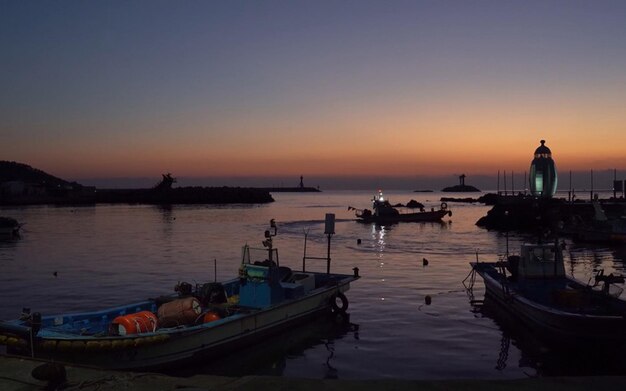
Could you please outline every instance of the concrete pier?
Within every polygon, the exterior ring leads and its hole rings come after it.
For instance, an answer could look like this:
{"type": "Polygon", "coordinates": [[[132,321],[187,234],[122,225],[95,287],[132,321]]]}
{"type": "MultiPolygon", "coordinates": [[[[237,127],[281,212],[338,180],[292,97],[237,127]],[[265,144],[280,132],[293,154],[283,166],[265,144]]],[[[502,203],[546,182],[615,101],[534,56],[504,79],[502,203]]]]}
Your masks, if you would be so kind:
{"type": "Polygon", "coordinates": [[[557,390],[580,391],[592,389],[614,390],[623,389],[626,377],[550,377],[507,380],[437,380],[433,381],[421,380],[341,380],[309,379],[263,376],[247,376],[236,378],[200,375],[184,378],[149,373],[121,372],[71,366],[65,366],[67,382],[55,388],[47,388],[47,382],[35,379],[31,374],[34,369],[44,363],[40,361],[13,357],[0,356],[0,389],[21,391],[49,389],[68,390],[134,390],[141,391],[170,390],[195,390],[294,391],[339,391],[362,390],[366,391],[397,390],[430,390],[434,391],[449,390],[501,390],[506,391],[515,390],[552,391],[557,390]]]}

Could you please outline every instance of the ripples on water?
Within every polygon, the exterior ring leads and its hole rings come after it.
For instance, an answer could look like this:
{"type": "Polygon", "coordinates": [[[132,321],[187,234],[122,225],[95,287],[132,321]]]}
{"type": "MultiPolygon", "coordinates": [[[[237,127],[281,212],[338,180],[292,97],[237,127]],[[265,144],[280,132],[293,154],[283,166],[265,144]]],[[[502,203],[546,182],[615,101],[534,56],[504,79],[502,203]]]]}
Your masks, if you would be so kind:
{"type": "MultiPolygon", "coordinates": [[[[346,206],[369,207],[370,192],[327,192],[310,194],[277,193],[273,204],[249,206],[172,206],[100,205],[93,207],[32,207],[0,210],[0,214],[14,217],[25,224],[21,239],[0,241],[0,319],[15,318],[23,306],[45,313],[91,310],[171,292],[178,281],[198,282],[227,279],[237,274],[242,244],[259,245],[270,218],[278,222],[279,235],[275,240],[282,264],[301,269],[304,232],[308,232],[307,255],[325,257],[327,241],[323,234],[325,213],[336,213],[337,220],[332,243],[332,271],[350,273],[357,266],[362,277],[349,290],[351,321],[359,326],[343,329],[329,328],[328,322],[314,322],[231,357],[185,372],[232,375],[263,374],[318,378],[407,378],[411,379],[470,378],[516,378],[528,376],[572,374],[626,374],[615,359],[599,365],[594,353],[582,355],[549,350],[512,320],[487,305],[480,308],[472,307],[462,281],[470,272],[470,260],[495,260],[507,251],[506,235],[477,228],[474,223],[490,209],[484,205],[450,204],[454,215],[443,223],[405,223],[382,227],[356,222],[346,206]],[[432,297],[432,305],[425,305],[425,296],[432,297]]],[[[565,268],[580,280],[587,281],[600,267],[609,272],[624,272],[625,249],[582,246],[570,243],[565,268]]],[[[438,208],[440,193],[390,192],[391,203],[416,200],[438,208]]],[[[514,254],[526,237],[511,233],[507,244],[514,254]]],[[[308,260],[307,269],[325,270],[325,261],[308,260]]],[[[476,299],[483,299],[484,289],[479,278],[473,291],[476,299]]]]}

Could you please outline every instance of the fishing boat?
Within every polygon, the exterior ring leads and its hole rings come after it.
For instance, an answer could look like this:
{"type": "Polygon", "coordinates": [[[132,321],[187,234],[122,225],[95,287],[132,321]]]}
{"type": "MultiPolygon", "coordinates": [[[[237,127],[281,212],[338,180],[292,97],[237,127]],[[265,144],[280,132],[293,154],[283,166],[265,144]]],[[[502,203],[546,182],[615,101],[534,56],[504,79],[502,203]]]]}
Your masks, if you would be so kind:
{"type": "MultiPolygon", "coordinates": [[[[278,252],[272,241],[277,232],[276,225],[272,219],[270,230],[265,231],[264,248],[255,249],[244,245],[239,275],[228,281],[199,284],[179,283],[172,294],[93,312],[47,315],[25,310],[19,319],[0,322],[0,343],[6,345],[7,353],[57,362],[83,365],[101,368],[131,370],[155,370],[169,368],[174,364],[210,359],[240,347],[244,347],[301,322],[334,313],[335,320],[346,320],[348,303],[345,294],[351,283],[359,278],[357,267],[352,274],[330,273],[330,249],[328,255],[326,273],[306,271],[306,252],[300,272],[279,264],[278,252]]],[[[329,244],[334,225],[334,214],[326,222],[329,244]]]]}
{"type": "Polygon", "coordinates": [[[483,278],[486,290],[485,295],[499,304],[529,327],[539,331],[554,342],[567,342],[622,345],[626,340],[626,302],[618,297],[624,289],[615,284],[625,282],[621,275],[605,274],[601,270],[595,275],[593,284],[584,283],[566,275],[562,253],[562,246],[556,242],[546,243],[526,243],[521,246],[520,255],[512,255],[500,262],[471,262],[472,274],[476,273],[483,278]]]}
{"type": "Polygon", "coordinates": [[[377,194],[372,199],[372,210],[368,209],[359,209],[349,206],[348,210],[354,210],[355,214],[359,221],[366,223],[389,224],[400,222],[435,222],[440,221],[446,216],[452,216],[452,212],[447,208],[447,204],[444,202],[440,205],[440,209],[436,210],[432,207],[430,211],[426,211],[422,206],[419,212],[403,212],[391,205],[389,201],[384,197],[383,193],[380,189],[377,194]]]}
{"type": "Polygon", "coordinates": [[[608,218],[603,208],[596,198],[591,204],[594,209],[594,213],[593,217],[590,221],[586,221],[577,215],[573,215],[567,223],[563,225],[561,232],[571,235],[575,240],[585,242],[612,243],[626,243],[626,217],[623,216],[608,218]]]}
{"type": "Polygon", "coordinates": [[[18,221],[12,218],[8,217],[4,217],[0,216],[0,236],[14,236],[18,235],[21,226],[18,221]]]}

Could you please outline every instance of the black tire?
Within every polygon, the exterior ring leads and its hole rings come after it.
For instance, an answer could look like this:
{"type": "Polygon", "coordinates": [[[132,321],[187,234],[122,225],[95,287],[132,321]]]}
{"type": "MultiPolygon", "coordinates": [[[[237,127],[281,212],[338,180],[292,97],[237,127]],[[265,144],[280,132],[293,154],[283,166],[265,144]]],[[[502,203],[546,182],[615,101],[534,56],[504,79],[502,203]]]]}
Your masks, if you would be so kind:
{"type": "Polygon", "coordinates": [[[340,292],[335,295],[331,297],[331,305],[333,312],[341,312],[345,313],[347,311],[349,304],[348,300],[344,294],[340,292]],[[337,299],[341,300],[341,305],[337,305],[337,299]]]}

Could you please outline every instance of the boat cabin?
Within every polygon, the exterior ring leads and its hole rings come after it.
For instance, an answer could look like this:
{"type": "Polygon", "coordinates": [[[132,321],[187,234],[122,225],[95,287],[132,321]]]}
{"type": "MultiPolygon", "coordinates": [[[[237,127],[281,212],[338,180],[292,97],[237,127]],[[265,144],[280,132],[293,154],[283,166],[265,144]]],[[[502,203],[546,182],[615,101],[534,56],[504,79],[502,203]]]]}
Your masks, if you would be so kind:
{"type": "Polygon", "coordinates": [[[396,216],[400,214],[398,210],[397,210],[391,205],[389,201],[385,199],[383,195],[382,190],[378,190],[378,194],[373,197],[372,202],[372,207],[376,216],[387,217],[392,216],[396,216]]]}
{"type": "Polygon", "coordinates": [[[561,251],[555,243],[544,243],[534,244],[526,243],[521,246],[521,252],[520,256],[509,256],[508,261],[509,266],[508,268],[514,278],[518,278],[522,279],[527,278],[546,278],[561,277],[565,276],[565,272],[562,255],[561,251]]]}
{"type": "Polygon", "coordinates": [[[269,239],[263,242],[267,249],[252,248],[247,245],[243,246],[242,261],[239,272],[239,306],[247,308],[265,308],[276,304],[288,299],[296,299],[302,297],[309,292],[317,288],[323,278],[315,273],[299,272],[293,272],[290,267],[280,266],[277,249],[272,248],[271,237],[265,236],[269,239]]]}

